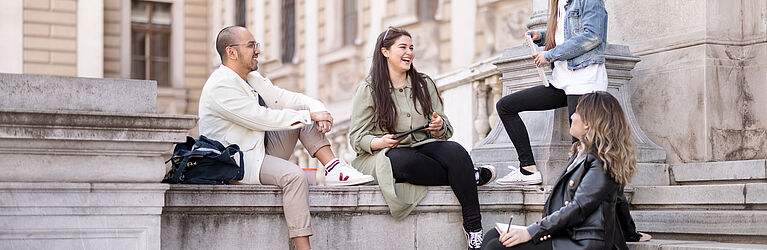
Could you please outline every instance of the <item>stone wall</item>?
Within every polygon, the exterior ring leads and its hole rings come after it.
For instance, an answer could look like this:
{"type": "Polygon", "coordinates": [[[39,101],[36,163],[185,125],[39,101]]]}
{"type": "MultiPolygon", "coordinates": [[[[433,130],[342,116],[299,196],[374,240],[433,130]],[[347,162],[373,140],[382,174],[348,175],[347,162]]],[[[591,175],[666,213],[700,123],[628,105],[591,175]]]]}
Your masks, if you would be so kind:
{"type": "Polygon", "coordinates": [[[633,53],[641,58],[633,72],[631,101],[641,125],[651,139],[666,149],[671,163],[686,162],[755,159],[767,157],[767,113],[760,111],[767,103],[767,2],[756,0],[734,1],[717,0],[701,1],[665,1],[661,0],[641,1],[619,0],[606,2],[610,15],[608,37],[609,42],[629,45],[633,53]]]}

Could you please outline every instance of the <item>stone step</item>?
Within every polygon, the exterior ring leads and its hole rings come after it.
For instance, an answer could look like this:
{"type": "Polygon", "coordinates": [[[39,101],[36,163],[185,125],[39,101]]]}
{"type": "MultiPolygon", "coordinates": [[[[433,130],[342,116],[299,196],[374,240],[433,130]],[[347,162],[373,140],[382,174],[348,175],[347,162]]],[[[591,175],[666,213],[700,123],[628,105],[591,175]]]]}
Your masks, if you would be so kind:
{"type": "Polygon", "coordinates": [[[737,249],[767,249],[767,245],[763,244],[748,244],[728,243],[724,243],[709,241],[695,241],[673,240],[652,240],[648,242],[634,242],[628,243],[630,250],[684,250],[688,249],[705,250],[714,250],[737,249]]]}
{"type": "Polygon", "coordinates": [[[637,163],[636,168],[636,174],[632,177],[630,185],[637,186],[667,186],[670,184],[669,173],[669,165],[662,163],[637,163]]]}
{"type": "Polygon", "coordinates": [[[758,160],[728,161],[712,162],[690,163],[670,166],[673,174],[673,181],[679,184],[695,184],[718,183],[740,183],[767,182],[767,160],[762,159],[758,160]]]}
{"type": "Polygon", "coordinates": [[[708,207],[727,206],[734,208],[744,209],[748,206],[762,206],[767,205],[767,183],[745,183],[743,184],[715,184],[693,185],[659,186],[633,186],[634,191],[631,204],[640,207],[668,208],[675,207],[683,207],[693,205],[700,209],[708,207]]]}
{"type": "Polygon", "coordinates": [[[632,210],[632,216],[639,231],[661,236],[668,239],[707,239],[721,241],[725,241],[767,243],[767,211],[763,210],[632,210]]]}

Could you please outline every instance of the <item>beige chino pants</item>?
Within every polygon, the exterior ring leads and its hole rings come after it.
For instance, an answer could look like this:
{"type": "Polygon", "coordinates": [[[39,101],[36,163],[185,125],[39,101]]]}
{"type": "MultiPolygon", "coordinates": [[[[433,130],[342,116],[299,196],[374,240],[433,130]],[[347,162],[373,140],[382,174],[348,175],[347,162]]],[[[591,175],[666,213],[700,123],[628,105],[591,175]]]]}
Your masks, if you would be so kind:
{"type": "Polygon", "coordinates": [[[261,183],[265,185],[275,185],[281,188],[283,193],[283,208],[289,232],[289,238],[312,235],[309,209],[308,182],[301,168],[292,162],[287,161],[293,153],[296,143],[300,140],[312,158],[319,149],[330,144],[325,135],[318,132],[316,128],[316,122],[298,129],[283,131],[267,131],[268,141],[266,145],[266,154],[259,175],[261,183]]]}

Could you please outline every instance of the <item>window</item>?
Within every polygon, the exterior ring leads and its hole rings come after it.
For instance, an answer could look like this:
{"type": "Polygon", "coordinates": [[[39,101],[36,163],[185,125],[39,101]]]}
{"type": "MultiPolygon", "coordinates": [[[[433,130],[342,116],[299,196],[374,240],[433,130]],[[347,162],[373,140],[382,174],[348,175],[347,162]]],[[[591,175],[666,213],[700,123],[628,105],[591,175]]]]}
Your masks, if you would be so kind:
{"type": "Polygon", "coordinates": [[[247,23],[247,7],[246,0],[236,0],[235,7],[235,25],[245,27],[247,23]]]}
{"type": "Polygon", "coordinates": [[[143,1],[132,1],[131,20],[132,37],[131,46],[131,78],[149,80],[156,80],[159,86],[170,86],[170,62],[169,57],[171,26],[171,5],[168,3],[162,3],[143,1]]]}
{"type": "Polygon", "coordinates": [[[356,0],[344,0],[343,3],[343,45],[353,45],[356,38],[357,28],[357,21],[356,0]]]}
{"type": "Polygon", "coordinates": [[[418,0],[418,8],[417,6],[418,14],[418,20],[421,21],[429,21],[434,20],[435,14],[436,14],[437,4],[437,0],[418,0]]]}
{"type": "Polygon", "coordinates": [[[295,0],[282,0],[281,21],[281,28],[282,32],[281,37],[282,44],[281,45],[281,63],[291,63],[295,52],[295,0]]]}

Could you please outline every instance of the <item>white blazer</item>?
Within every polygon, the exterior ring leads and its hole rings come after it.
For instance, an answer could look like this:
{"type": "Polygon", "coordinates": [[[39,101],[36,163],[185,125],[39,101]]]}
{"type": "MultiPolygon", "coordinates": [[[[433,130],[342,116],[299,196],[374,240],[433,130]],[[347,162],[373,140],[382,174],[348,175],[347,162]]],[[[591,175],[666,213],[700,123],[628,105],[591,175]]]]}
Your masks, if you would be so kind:
{"type": "Polygon", "coordinates": [[[231,69],[226,66],[222,65],[212,73],[202,89],[199,105],[199,128],[200,134],[219,141],[225,145],[237,144],[244,153],[245,176],[241,182],[251,184],[260,184],[259,173],[265,155],[264,138],[264,132],[297,129],[312,123],[309,112],[327,111],[326,107],[319,101],[299,93],[291,92],[274,86],[270,80],[264,77],[257,71],[250,72],[247,77],[247,82],[231,69]],[[306,104],[310,110],[294,110],[285,108],[306,104]],[[259,106],[258,95],[262,97],[267,107],[259,106]]]}

